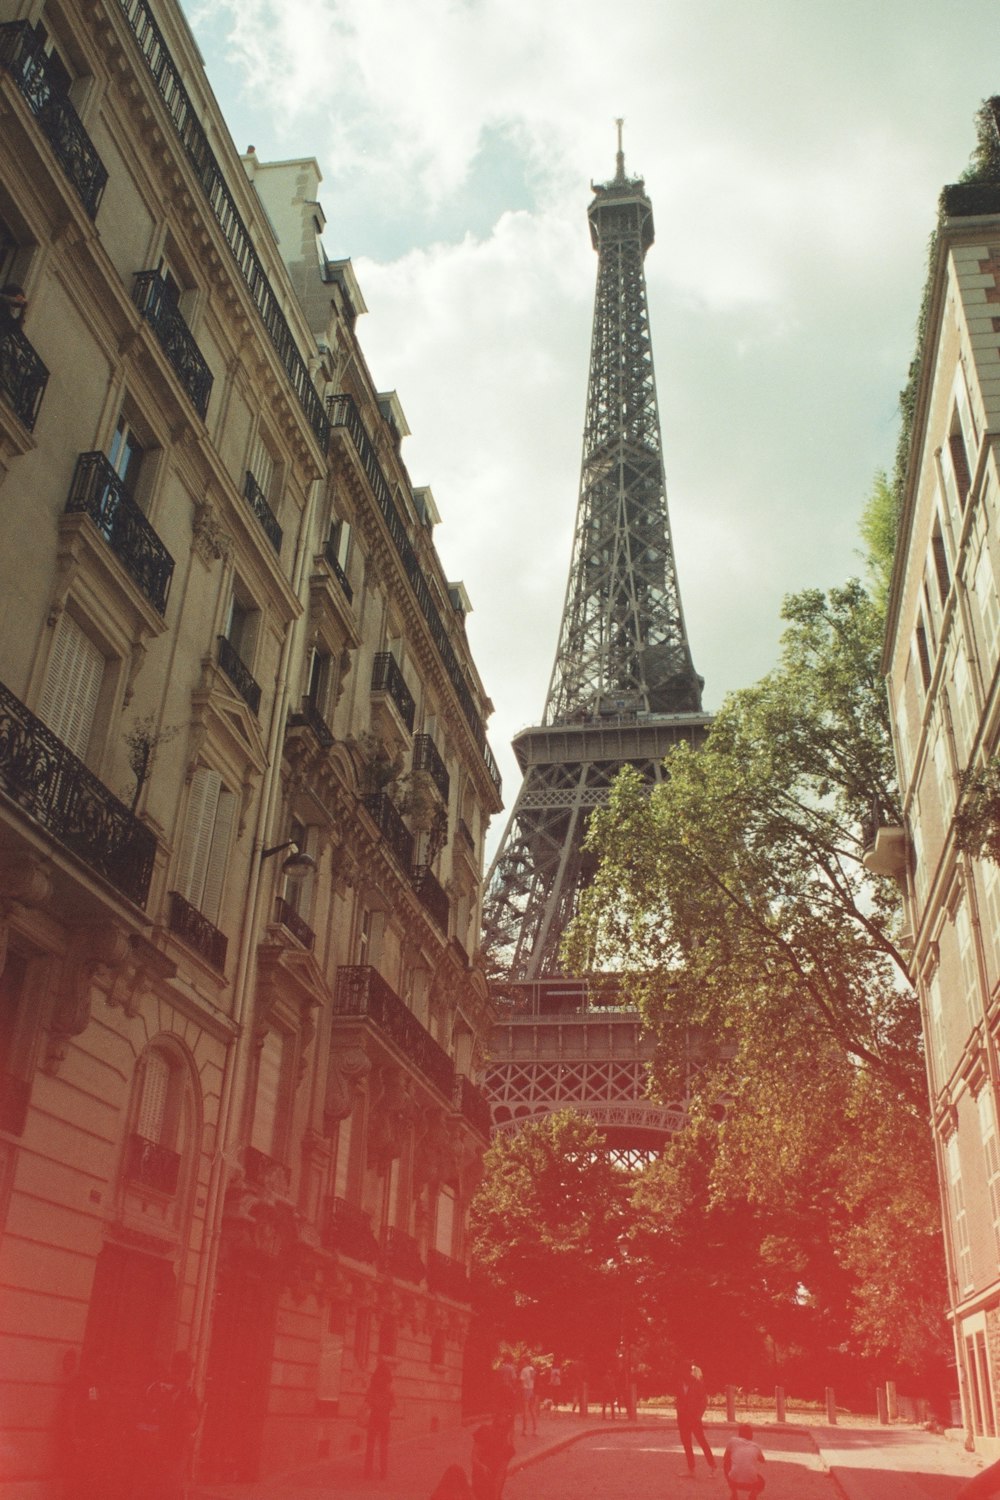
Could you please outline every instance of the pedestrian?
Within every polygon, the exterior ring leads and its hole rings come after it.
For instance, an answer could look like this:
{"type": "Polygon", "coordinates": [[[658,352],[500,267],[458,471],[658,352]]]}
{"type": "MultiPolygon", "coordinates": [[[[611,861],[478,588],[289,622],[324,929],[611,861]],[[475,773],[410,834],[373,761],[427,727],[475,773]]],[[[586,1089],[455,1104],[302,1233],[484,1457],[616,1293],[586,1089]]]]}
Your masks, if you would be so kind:
{"type": "Polygon", "coordinates": [[[753,1439],[753,1430],[749,1424],[741,1424],[737,1430],[737,1434],[727,1442],[723,1457],[723,1471],[729,1485],[731,1500],[738,1500],[741,1494],[753,1497],[759,1496],[765,1485],[763,1470],[765,1456],[761,1448],[753,1439]]]}
{"type": "Polygon", "coordinates": [[[395,1405],[391,1370],[386,1360],[380,1360],[373,1373],[363,1403],[367,1411],[366,1426],[366,1444],[364,1464],[364,1477],[372,1478],[376,1447],[378,1447],[379,1474],[382,1479],[387,1478],[388,1448],[391,1414],[395,1405]]]}
{"type": "Polygon", "coordinates": [[[522,1390],[515,1364],[509,1353],[504,1353],[496,1372],[496,1394],[494,1404],[494,1415],[505,1423],[509,1432],[513,1432],[516,1416],[522,1405],[522,1390]]]}
{"type": "Polygon", "coordinates": [[[1000,1494],[1000,1459],[981,1471],[959,1490],[954,1500],[982,1500],[1000,1494]]]}
{"type": "Polygon", "coordinates": [[[693,1443],[697,1441],[703,1453],[710,1472],[715,1473],[717,1468],[712,1451],[704,1432],[703,1417],[707,1402],[702,1373],[697,1365],[689,1361],[682,1366],[679,1374],[675,1403],[678,1428],[686,1459],[688,1477],[694,1478],[695,1466],[693,1443]]]}
{"type": "Polygon", "coordinates": [[[173,1356],[168,1374],[163,1379],[155,1379],[145,1388],[140,1402],[137,1419],[136,1481],[144,1496],[152,1500],[182,1500],[190,1475],[189,1471],[194,1439],[201,1418],[201,1409],[192,1384],[192,1363],[186,1351],[178,1351],[173,1356]]]}
{"type": "Polygon", "coordinates": [[[528,1424],[530,1420],[532,1434],[537,1436],[537,1415],[536,1370],[530,1359],[525,1359],[522,1364],[519,1376],[521,1391],[522,1436],[528,1434],[528,1424]]]}
{"type": "Polygon", "coordinates": [[[442,1476],[429,1500],[472,1500],[473,1493],[464,1470],[457,1463],[449,1466],[442,1476]]]}
{"type": "Polygon", "coordinates": [[[511,1440],[509,1425],[499,1413],[491,1423],[478,1428],[473,1436],[472,1475],[472,1493],[475,1500],[501,1500],[510,1460],[515,1451],[511,1440]]]}

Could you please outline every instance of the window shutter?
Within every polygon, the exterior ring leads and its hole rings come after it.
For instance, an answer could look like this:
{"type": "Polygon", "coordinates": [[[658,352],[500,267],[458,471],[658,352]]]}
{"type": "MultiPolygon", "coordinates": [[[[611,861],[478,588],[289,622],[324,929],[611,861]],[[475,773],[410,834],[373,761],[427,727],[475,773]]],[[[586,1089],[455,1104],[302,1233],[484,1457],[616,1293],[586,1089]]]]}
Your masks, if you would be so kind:
{"type": "Polygon", "coordinates": [[[201,911],[205,880],[212,843],[212,837],[222,784],[218,773],[206,767],[198,767],[192,779],[185,830],[178,869],[177,889],[192,905],[201,911]]]}
{"type": "Polygon", "coordinates": [[[55,630],[45,683],[38,715],[75,755],[83,760],[88,747],[105,667],[105,659],[100,650],[70,615],[63,611],[55,630]]]}
{"type": "Polygon", "coordinates": [[[253,1146],[267,1156],[275,1157],[284,1045],[284,1039],[277,1033],[269,1031],[265,1037],[260,1055],[254,1121],[251,1142],[253,1146]]]}
{"type": "Polygon", "coordinates": [[[453,1256],[453,1244],[455,1213],[455,1194],[453,1189],[445,1188],[439,1192],[435,1232],[435,1248],[441,1253],[448,1256],[453,1256]]]}
{"type": "Polygon", "coordinates": [[[156,1143],[161,1143],[166,1112],[170,1078],[170,1067],[165,1057],[155,1050],[147,1053],[140,1106],[136,1124],[136,1132],[146,1140],[156,1143]]]}
{"type": "Polygon", "coordinates": [[[213,923],[217,921],[221,908],[222,894],[229,854],[231,835],[235,814],[236,798],[227,788],[220,787],[204,876],[204,883],[199,910],[213,923]]]}

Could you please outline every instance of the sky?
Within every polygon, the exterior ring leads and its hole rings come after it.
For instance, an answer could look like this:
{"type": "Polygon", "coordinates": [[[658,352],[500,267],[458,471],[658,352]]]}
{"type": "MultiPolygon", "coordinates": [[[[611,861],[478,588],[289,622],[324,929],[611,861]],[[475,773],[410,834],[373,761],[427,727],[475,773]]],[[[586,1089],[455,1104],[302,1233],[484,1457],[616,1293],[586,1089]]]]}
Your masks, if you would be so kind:
{"type": "Polygon", "coordinates": [[[358,330],[377,388],[396,391],[411,430],[402,450],[414,485],[430,485],[443,520],[434,535],[449,578],[463,580],[473,603],[467,634],[494,711],[488,735],[504,778],[506,810],[490,830],[494,848],[521,782],[509,739],[541,717],[556,647],[577,501],[596,267],[587,224],[590,184],[614,177],[617,117],[623,117],[626,172],[644,177],[657,232],[645,269],[671,522],[688,633],[708,710],[776,665],[784,595],[808,587],[830,588],[862,570],[857,524],[877,470],[891,470],[938,192],[968,165],[980,100],[1000,91],[1000,4],[988,0],[657,0],[374,0],[188,0],[187,14],[238,149],[254,144],[261,161],[313,155],[321,166],[326,254],[351,259],[369,310],[358,330]]]}

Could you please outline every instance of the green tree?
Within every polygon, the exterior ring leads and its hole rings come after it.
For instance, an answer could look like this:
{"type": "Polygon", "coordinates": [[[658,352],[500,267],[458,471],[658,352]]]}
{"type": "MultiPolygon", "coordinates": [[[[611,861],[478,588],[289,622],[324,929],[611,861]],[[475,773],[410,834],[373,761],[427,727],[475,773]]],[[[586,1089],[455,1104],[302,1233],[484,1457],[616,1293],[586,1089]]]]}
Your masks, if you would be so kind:
{"type": "Polygon", "coordinates": [[[629,1177],[610,1161],[601,1134],[591,1119],[568,1110],[526,1122],[516,1134],[497,1134],[485,1156],[483,1178],[470,1210],[470,1231],[479,1307],[497,1337],[568,1355],[604,1357],[617,1340],[620,1303],[617,1276],[619,1241],[625,1227],[629,1177]]]}
{"type": "Polygon", "coordinates": [[[900,946],[901,902],[895,882],[870,875],[862,863],[874,810],[888,822],[899,818],[886,698],[879,670],[883,617],[879,601],[856,581],[826,594],[810,589],[785,600],[781,662],[762,682],[727,698],[701,751],[681,745],[667,759],[668,779],[650,791],[636,772],[622,772],[607,804],[592,816],[587,841],[599,864],[566,942],[566,959],[576,970],[617,969],[658,1041],[652,1083],[665,1098],[690,1093],[694,1113],[715,1136],[705,1202],[741,1204],[762,1222],[753,1273],[757,1289],[785,1282],[784,1305],[812,1306],[828,1321],[823,1337],[835,1338],[842,1314],[857,1352],[907,1362],[936,1359],[944,1290],[917,1003],[900,946]],[[881,1315],[860,1284],[885,1248],[885,1225],[916,1234],[931,1263],[916,1256],[895,1282],[880,1278],[881,1315]],[[889,1137],[872,1126],[887,1121],[910,1155],[885,1150],[889,1137]]]}

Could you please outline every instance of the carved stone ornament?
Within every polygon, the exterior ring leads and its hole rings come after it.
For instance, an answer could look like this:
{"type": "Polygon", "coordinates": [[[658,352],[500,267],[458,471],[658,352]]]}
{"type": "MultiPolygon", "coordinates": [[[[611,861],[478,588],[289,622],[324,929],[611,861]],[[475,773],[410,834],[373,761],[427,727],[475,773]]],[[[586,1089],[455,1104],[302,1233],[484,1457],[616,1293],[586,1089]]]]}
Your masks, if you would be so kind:
{"type": "Polygon", "coordinates": [[[207,499],[195,503],[192,524],[192,538],[194,549],[203,562],[208,566],[214,561],[228,559],[232,544],[231,539],[223,530],[213,506],[207,499]]]}
{"type": "Polygon", "coordinates": [[[419,1137],[414,1155],[413,1177],[414,1187],[418,1192],[428,1186],[434,1194],[446,1183],[458,1181],[460,1167],[457,1134],[442,1109],[435,1109],[429,1112],[427,1127],[424,1133],[419,1137]]]}
{"type": "Polygon", "coordinates": [[[92,992],[97,985],[110,989],[120,968],[130,957],[129,935],[124,927],[112,920],[91,928],[79,930],[72,940],[59,972],[49,1025],[49,1036],[42,1068],[49,1075],[55,1074],[66,1053],[70,1038],[82,1033],[90,1021],[92,992]]]}
{"type": "Polygon", "coordinates": [[[372,1101],[368,1137],[368,1159],[370,1167],[383,1172],[392,1161],[402,1155],[410,1129],[420,1114],[419,1104],[414,1095],[412,1081],[402,1069],[390,1064],[379,1071],[379,1085],[372,1101]]]}
{"type": "Polygon", "coordinates": [[[326,1123],[330,1126],[348,1117],[353,1111],[356,1100],[363,1091],[364,1083],[371,1071],[371,1061],[361,1046],[355,1045],[340,1049],[335,1047],[331,1049],[325,1109],[326,1123]]]}
{"type": "Polygon", "coordinates": [[[0,977],[6,964],[9,941],[11,915],[14,907],[39,908],[47,904],[52,892],[51,865],[48,861],[28,853],[5,861],[0,866],[0,977]]]}

